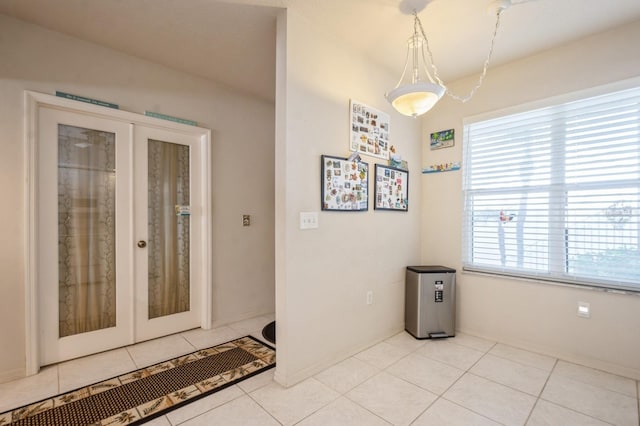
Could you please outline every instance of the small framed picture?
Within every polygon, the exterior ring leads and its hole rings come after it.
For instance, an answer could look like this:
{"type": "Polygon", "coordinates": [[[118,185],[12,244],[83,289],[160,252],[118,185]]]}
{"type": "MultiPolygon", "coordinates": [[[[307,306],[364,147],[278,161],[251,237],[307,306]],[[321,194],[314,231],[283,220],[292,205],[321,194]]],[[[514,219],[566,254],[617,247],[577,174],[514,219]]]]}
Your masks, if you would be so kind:
{"type": "Polygon", "coordinates": [[[382,210],[408,211],[408,193],[409,175],[408,171],[392,167],[376,164],[375,169],[375,190],[374,199],[375,197],[374,209],[382,210]]]}
{"type": "Polygon", "coordinates": [[[444,148],[453,147],[454,145],[454,129],[450,129],[442,131],[433,133],[430,134],[430,149],[433,150],[444,148]]]}
{"type": "Polygon", "coordinates": [[[364,211],[368,210],[368,163],[360,161],[351,161],[345,158],[321,155],[321,209],[332,211],[364,211]]]}

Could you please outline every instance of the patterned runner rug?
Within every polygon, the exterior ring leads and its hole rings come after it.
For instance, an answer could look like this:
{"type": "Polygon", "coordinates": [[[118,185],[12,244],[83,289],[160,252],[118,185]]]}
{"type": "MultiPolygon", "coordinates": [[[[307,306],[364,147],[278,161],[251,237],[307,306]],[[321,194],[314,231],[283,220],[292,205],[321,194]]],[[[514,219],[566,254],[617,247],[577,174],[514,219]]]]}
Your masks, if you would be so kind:
{"type": "Polygon", "coordinates": [[[0,425],[53,425],[57,426],[86,425],[127,425],[143,423],[167,412],[232,385],[275,366],[275,350],[249,336],[248,336],[144,368],[82,388],[0,414],[0,425]]]}

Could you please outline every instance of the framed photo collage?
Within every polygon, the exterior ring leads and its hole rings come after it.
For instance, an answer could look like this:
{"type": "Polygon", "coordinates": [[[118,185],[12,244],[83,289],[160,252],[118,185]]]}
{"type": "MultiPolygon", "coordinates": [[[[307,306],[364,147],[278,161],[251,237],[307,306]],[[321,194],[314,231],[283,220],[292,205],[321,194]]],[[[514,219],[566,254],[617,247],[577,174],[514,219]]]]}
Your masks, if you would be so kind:
{"type": "MultiPolygon", "coordinates": [[[[353,154],[348,158],[326,155],[321,155],[321,210],[326,211],[367,211],[369,207],[369,163],[360,160],[360,154],[389,160],[391,148],[389,141],[390,115],[358,102],[350,100],[350,150],[353,154]]],[[[408,194],[409,172],[400,168],[375,163],[373,204],[375,210],[408,211],[408,194]]]]}
{"type": "MultiPolygon", "coordinates": [[[[369,164],[363,161],[352,161],[346,158],[325,155],[321,155],[321,208],[325,211],[368,211],[369,164]]],[[[374,210],[408,211],[408,193],[409,175],[408,171],[375,163],[374,210]]]]}

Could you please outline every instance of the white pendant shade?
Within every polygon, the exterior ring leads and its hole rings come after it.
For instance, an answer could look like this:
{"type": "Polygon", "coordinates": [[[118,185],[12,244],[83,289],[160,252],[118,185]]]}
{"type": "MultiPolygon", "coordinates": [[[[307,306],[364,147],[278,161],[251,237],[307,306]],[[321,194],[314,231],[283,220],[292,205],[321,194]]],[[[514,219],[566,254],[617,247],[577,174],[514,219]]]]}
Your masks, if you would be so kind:
{"type": "Polygon", "coordinates": [[[445,92],[445,88],[436,84],[425,82],[417,82],[397,87],[387,94],[387,99],[397,111],[404,115],[409,116],[416,117],[427,112],[438,102],[445,92]]]}
{"type": "Polygon", "coordinates": [[[438,70],[434,63],[432,53],[422,24],[417,14],[420,10],[424,9],[431,0],[401,0],[400,11],[406,14],[410,12],[414,17],[414,31],[407,44],[407,54],[404,69],[396,87],[385,95],[387,99],[397,111],[406,116],[417,117],[429,111],[440,99],[446,93],[453,98],[462,102],[467,102],[481,86],[485,78],[493,50],[500,22],[500,15],[512,3],[508,0],[494,0],[490,10],[496,14],[496,23],[490,47],[484,64],[482,73],[476,85],[466,97],[461,97],[449,92],[439,75],[438,70]],[[426,59],[425,50],[428,55],[430,68],[426,59]],[[405,77],[408,82],[404,85],[405,77]]]}

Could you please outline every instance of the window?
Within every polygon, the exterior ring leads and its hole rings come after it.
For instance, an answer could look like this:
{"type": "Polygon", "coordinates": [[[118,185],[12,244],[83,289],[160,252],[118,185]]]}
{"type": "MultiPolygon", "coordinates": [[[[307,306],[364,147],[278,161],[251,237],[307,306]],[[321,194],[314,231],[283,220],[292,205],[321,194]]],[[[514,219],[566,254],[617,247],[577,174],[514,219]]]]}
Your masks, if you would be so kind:
{"type": "Polygon", "coordinates": [[[626,90],[483,121],[465,122],[463,245],[463,269],[634,291],[640,291],[640,88],[626,90]]]}

